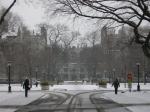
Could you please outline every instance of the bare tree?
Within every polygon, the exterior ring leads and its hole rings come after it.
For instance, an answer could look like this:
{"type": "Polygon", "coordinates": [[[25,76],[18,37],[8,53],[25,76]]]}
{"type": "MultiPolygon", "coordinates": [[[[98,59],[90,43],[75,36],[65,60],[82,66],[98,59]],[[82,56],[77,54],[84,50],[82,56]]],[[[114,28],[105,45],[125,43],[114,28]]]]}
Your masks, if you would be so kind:
{"type": "Polygon", "coordinates": [[[73,31],[75,32],[71,31],[73,32],[70,31],[64,35],[61,40],[64,45],[65,48],[68,48],[70,45],[71,47],[71,45],[77,38],[80,34],[78,33],[80,32],[73,31]]]}
{"type": "Polygon", "coordinates": [[[63,25],[59,24],[58,24],[54,26],[51,26],[51,28],[49,28],[49,34],[50,32],[49,39],[51,45],[59,44],[61,40],[62,37],[67,30],[67,27],[63,25]]]}
{"type": "MultiPolygon", "coordinates": [[[[53,25],[42,24],[39,26],[44,27],[45,30],[46,28],[47,36],[47,44],[45,46],[45,54],[44,52],[45,60],[45,68],[47,68],[47,70],[46,70],[48,74],[49,79],[54,80],[54,78],[58,78],[59,65],[62,63],[62,59],[64,61],[62,58],[63,52],[64,51],[62,46],[62,44],[64,44],[63,40],[65,40],[65,38],[70,37],[68,36],[69,28],[67,26],[59,24],[53,25]]],[[[64,42],[68,43],[66,41],[64,42]]]]}
{"type": "MultiPolygon", "coordinates": [[[[22,23],[22,21],[20,17],[16,14],[11,12],[9,12],[5,18],[5,20],[0,26],[0,36],[2,36],[7,33],[12,33],[17,32],[18,28],[22,23]]],[[[7,9],[4,8],[0,10],[1,13],[2,11],[2,13],[7,9]]]]}
{"type": "Polygon", "coordinates": [[[13,1],[10,5],[6,10],[7,11],[3,11],[5,12],[1,15],[0,20],[0,26],[2,24],[5,19],[6,15],[8,14],[11,9],[15,4],[17,0],[13,0],[13,1]]]}
{"type": "Polygon", "coordinates": [[[87,41],[90,46],[88,47],[83,48],[81,52],[80,53],[80,58],[81,62],[85,64],[85,66],[87,69],[89,76],[90,77],[91,77],[93,81],[97,81],[97,74],[96,74],[98,70],[98,65],[100,61],[100,56],[101,58],[100,54],[103,52],[100,51],[100,47],[99,46],[100,43],[99,38],[100,40],[99,36],[96,31],[94,31],[86,35],[86,37],[85,37],[87,41]]]}
{"type": "Polygon", "coordinates": [[[120,25],[124,24],[128,25],[133,28],[134,34],[133,40],[137,43],[141,45],[146,56],[148,56],[150,59],[150,32],[149,32],[145,35],[144,33],[144,35],[140,33],[139,29],[144,23],[149,24],[150,24],[150,1],[148,0],[56,0],[53,3],[57,5],[54,11],[56,13],[60,12],[63,13],[71,15],[72,14],[76,16],[74,17],[80,16],[89,18],[93,19],[104,20],[110,20],[114,21],[120,25]]]}

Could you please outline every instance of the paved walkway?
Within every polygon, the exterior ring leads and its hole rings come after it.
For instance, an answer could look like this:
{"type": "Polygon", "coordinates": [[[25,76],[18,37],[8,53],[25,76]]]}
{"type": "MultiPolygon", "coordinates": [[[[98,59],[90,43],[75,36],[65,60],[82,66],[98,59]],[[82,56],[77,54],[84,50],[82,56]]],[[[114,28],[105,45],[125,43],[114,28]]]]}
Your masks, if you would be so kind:
{"type": "Polygon", "coordinates": [[[44,95],[44,92],[29,92],[29,94],[27,98],[24,96],[24,92],[10,92],[12,93],[4,92],[0,92],[0,112],[13,112],[19,108],[32,102],[36,100],[44,95]]]}

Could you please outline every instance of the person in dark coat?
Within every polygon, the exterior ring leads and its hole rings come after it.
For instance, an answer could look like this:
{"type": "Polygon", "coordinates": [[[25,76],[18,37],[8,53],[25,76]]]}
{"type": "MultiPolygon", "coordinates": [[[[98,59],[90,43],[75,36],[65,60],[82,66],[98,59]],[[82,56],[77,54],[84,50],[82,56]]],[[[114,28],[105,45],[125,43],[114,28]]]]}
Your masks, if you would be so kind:
{"type": "Polygon", "coordinates": [[[115,93],[116,95],[118,91],[118,87],[120,87],[120,84],[117,78],[112,84],[113,87],[114,85],[115,93]]]}
{"type": "Polygon", "coordinates": [[[38,83],[37,80],[35,84],[36,86],[37,87],[38,87],[38,83]]]}
{"type": "Polygon", "coordinates": [[[23,87],[25,90],[25,97],[28,97],[28,90],[30,89],[29,86],[29,79],[27,77],[24,82],[23,87]]]}

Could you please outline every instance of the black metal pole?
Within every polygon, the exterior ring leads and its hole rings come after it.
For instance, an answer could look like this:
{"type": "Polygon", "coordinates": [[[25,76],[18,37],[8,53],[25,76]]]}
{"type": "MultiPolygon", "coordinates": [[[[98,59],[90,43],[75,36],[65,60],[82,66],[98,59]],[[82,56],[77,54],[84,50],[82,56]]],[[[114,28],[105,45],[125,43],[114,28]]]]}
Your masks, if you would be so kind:
{"type": "Polygon", "coordinates": [[[147,79],[147,75],[144,71],[144,84],[145,86],[147,82],[146,77],[147,79]]]}
{"type": "Polygon", "coordinates": [[[11,92],[11,88],[10,81],[11,83],[10,78],[10,64],[8,64],[8,86],[9,84],[8,88],[8,92],[11,92]]]}
{"type": "Polygon", "coordinates": [[[137,64],[138,72],[138,80],[137,91],[140,91],[140,86],[139,81],[140,83],[139,78],[139,64],[137,64]]]}

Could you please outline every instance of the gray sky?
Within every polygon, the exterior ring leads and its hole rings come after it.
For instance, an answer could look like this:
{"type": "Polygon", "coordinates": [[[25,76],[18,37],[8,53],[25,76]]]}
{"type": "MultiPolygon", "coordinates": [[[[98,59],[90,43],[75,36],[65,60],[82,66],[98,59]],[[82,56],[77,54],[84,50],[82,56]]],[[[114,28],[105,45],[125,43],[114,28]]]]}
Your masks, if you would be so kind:
{"type": "MultiPolygon", "coordinates": [[[[45,21],[44,17],[45,19],[44,15],[45,17],[44,13],[44,9],[39,5],[34,5],[34,6],[31,4],[27,4],[24,2],[22,1],[24,0],[18,0],[17,3],[11,10],[12,11],[16,13],[20,16],[21,16],[21,17],[25,23],[25,24],[31,28],[35,28],[33,27],[38,23],[43,22],[45,21]]],[[[2,4],[1,5],[8,7],[8,3],[9,4],[13,1],[11,0],[1,0],[2,4]]]]}
{"type": "MultiPolygon", "coordinates": [[[[75,20],[77,21],[73,23],[73,21],[68,17],[62,16],[64,17],[46,17],[48,16],[44,13],[45,11],[45,10],[41,4],[33,3],[34,4],[29,3],[25,3],[24,0],[18,0],[16,5],[13,7],[11,11],[15,12],[16,13],[20,16],[21,16],[21,17],[26,25],[29,26],[30,29],[34,29],[36,26],[36,24],[43,23],[43,22],[47,22],[51,24],[56,24],[58,22],[68,25],[72,30],[79,30],[83,35],[86,32],[93,30],[95,27],[96,26],[92,25],[91,21],[86,21],[82,19],[83,20],[79,19],[81,20],[75,20]]],[[[0,6],[2,5],[8,7],[8,5],[13,1],[11,0],[1,0],[0,6]]]]}

